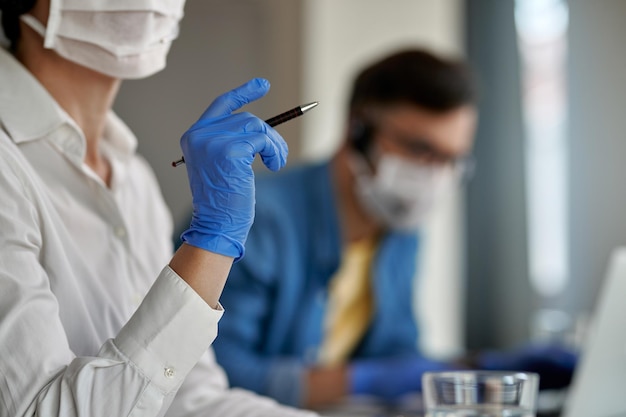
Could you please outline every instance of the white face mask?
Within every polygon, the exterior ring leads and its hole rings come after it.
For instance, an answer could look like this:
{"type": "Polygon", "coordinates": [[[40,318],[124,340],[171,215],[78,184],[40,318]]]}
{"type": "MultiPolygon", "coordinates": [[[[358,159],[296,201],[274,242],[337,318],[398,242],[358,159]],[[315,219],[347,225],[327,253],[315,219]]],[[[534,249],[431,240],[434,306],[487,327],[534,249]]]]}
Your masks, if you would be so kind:
{"type": "Polygon", "coordinates": [[[51,0],[49,17],[46,28],[31,15],[22,15],[21,19],[32,28],[44,37],[44,47],[55,51],[61,56],[71,61],[112,77],[124,79],[141,78],[154,74],[165,67],[166,59],[171,43],[178,35],[178,24],[183,15],[184,0],[51,0]]]}
{"type": "Polygon", "coordinates": [[[378,161],[376,174],[372,175],[367,168],[363,159],[355,160],[353,165],[356,173],[356,192],[361,203],[369,214],[391,229],[403,231],[414,231],[424,223],[443,190],[452,186],[453,170],[450,168],[416,164],[398,156],[387,154],[383,154],[378,161]]]}

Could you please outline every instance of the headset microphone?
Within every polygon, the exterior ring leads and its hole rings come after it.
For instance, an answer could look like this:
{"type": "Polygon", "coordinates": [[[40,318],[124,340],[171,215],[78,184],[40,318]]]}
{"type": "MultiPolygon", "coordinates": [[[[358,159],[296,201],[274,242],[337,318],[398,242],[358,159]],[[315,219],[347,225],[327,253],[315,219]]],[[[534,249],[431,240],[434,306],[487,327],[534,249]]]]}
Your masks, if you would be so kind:
{"type": "Polygon", "coordinates": [[[349,132],[349,137],[353,148],[367,158],[370,149],[374,131],[374,127],[371,123],[367,122],[360,118],[355,117],[350,121],[349,132]]]}

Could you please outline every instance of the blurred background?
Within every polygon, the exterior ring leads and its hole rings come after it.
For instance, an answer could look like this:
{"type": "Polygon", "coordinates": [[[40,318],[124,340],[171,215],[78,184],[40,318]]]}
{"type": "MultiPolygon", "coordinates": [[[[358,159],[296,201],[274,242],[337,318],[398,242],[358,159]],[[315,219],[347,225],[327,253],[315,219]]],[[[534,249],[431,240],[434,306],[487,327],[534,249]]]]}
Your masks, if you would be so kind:
{"type": "Polygon", "coordinates": [[[185,170],[171,168],[171,162],[180,157],[179,137],[216,96],[254,77],[265,77],[273,84],[269,95],[245,108],[264,119],[302,103],[320,101],[316,110],[277,128],[290,145],[290,163],[327,157],[333,152],[344,131],[346,97],[353,75],[363,64],[406,46],[422,46],[447,56],[467,58],[476,72],[480,83],[480,120],[474,153],[477,163],[474,177],[442,202],[426,231],[427,242],[415,294],[418,307],[415,312],[422,327],[421,347],[435,356],[445,357],[473,349],[510,347],[538,337],[558,337],[577,342],[590,319],[612,248],[626,244],[626,163],[626,96],[624,40],[626,36],[626,0],[188,0],[179,39],[173,43],[166,70],[148,79],[125,82],[114,108],[139,137],[139,149],[155,170],[177,225],[188,221],[191,202],[185,170]]]}

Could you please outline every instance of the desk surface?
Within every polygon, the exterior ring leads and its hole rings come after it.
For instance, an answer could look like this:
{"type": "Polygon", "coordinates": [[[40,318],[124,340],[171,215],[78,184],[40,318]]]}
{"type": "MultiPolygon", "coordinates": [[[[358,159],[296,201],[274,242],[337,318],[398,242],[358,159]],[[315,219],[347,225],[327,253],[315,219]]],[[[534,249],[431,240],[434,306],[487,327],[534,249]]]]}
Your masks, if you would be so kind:
{"type": "Polygon", "coordinates": [[[324,417],[423,417],[424,415],[421,396],[417,395],[412,395],[404,398],[396,404],[387,404],[368,397],[352,398],[342,403],[335,406],[317,411],[324,417]]]}
{"type": "MultiPolygon", "coordinates": [[[[331,408],[317,410],[323,417],[425,417],[421,396],[416,394],[404,398],[396,404],[391,405],[382,403],[372,398],[366,397],[352,398],[331,408]]],[[[559,417],[566,391],[560,392],[555,392],[543,391],[539,393],[537,417],[559,417]]]]}

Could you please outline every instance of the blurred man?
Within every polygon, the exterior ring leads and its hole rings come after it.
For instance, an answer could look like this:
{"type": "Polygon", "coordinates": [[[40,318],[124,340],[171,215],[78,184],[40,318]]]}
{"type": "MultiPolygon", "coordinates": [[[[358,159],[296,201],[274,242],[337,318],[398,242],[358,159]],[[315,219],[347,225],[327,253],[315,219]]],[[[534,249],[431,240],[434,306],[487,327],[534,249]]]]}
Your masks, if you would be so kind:
{"type": "Polygon", "coordinates": [[[246,245],[246,257],[234,265],[221,299],[228,312],[220,323],[220,336],[214,346],[218,360],[227,372],[231,383],[275,398],[287,404],[315,407],[333,403],[348,395],[372,395],[389,401],[420,389],[422,371],[447,368],[446,364],[425,359],[417,349],[418,329],[414,317],[413,288],[420,245],[419,231],[439,196],[452,187],[463,173],[465,159],[471,150],[477,117],[474,84],[466,66],[459,62],[442,59],[422,50],[403,50],[366,67],[354,81],[342,145],[329,161],[293,168],[279,175],[257,179],[256,218],[246,245]]]}

